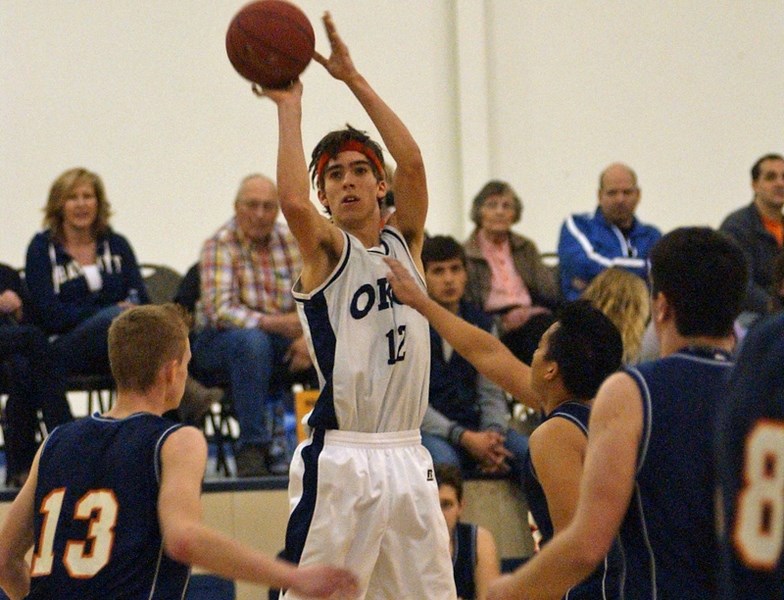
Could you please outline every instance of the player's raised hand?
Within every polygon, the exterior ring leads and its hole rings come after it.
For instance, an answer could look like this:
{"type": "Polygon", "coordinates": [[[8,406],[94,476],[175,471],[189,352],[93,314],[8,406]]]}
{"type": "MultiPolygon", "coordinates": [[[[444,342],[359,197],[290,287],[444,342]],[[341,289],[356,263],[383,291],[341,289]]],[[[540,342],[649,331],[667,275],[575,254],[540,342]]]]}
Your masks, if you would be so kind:
{"type": "Polygon", "coordinates": [[[315,50],[313,59],[323,65],[330,74],[335,78],[342,81],[347,81],[353,76],[357,74],[357,71],[350,56],[348,48],[339,35],[329,12],[326,12],[322,18],[331,48],[331,54],[328,59],[315,50]]]}
{"type": "Polygon", "coordinates": [[[411,275],[400,262],[395,259],[386,256],[384,260],[390,268],[387,278],[391,286],[397,300],[417,310],[428,300],[428,297],[417,284],[411,275]]]}
{"type": "Polygon", "coordinates": [[[359,583],[357,577],[350,571],[341,568],[325,565],[314,565],[296,568],[290,589],[297,594],[310,598],[319,599],[324,598],[336,600],[351,600],[357,597],[359,593],[359,583]]]}
{"type": "Polygon", "coordinates": [[[301,101],[303,89],[303,85],[300,79],[298,78],[285,88],[265,88],[254,83],[252,86],[253,93],[260,97],[265,97],[271,99],[277,105],[289,100],[293,100],[297,102],[301,101]]]}

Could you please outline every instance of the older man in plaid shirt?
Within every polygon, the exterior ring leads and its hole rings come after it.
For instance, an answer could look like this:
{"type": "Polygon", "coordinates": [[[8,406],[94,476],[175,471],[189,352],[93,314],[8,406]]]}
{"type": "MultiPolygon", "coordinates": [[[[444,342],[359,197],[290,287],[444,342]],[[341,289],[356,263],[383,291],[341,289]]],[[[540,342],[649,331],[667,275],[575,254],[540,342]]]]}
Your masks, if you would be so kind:
{"type": "Polygon", "coordinates": [[[226,376],[230,382],[234,408],[240,427],[236,458],[238,476],[246,477],[285,473],[288,462],[270,453],[270,429],[267,425],[266,401],[269,396],[270,381],[276,372],[305,370],[311,366],[308,350],[296,312],[291,288],[302,267],[299,249],[287,226],[277,221],[279,207],[276,184],[265,176],[254,174],[243,179],[234,202],[235,215],[203,244],[200,259],[201,295],[196,311],[196,324],[192,350],[194,368],[199,372],[226,376]]]}

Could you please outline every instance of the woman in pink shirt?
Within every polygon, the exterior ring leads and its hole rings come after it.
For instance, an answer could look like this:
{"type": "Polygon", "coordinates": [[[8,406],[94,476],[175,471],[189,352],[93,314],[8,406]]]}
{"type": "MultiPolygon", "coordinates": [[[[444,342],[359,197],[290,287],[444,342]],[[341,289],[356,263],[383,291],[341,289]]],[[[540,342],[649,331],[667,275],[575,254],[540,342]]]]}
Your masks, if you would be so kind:
{"type": "MultiPolygon", "coordinates": [[[[473,200],[471,217],[476,227],[464,244],[468,261],[468,284],[466,292],[467,299],[476,303],[489,313],[498,315],[501,332],[505,334],[521,328],[538,315],[547,315],[558,305],[559,295],[556,275],[553,270],[545,265],[537,248],[532,240],[511,231],[512,225],[520,221],[523,209],[522,202],[509,184],[498,180],[492,180],[485,184],[473,200]]],[[[545,320],[549,326],[549,319],[536,319],[528,326],[540,332],[547,328],[533,327],[534,323],[545,320]]]]}

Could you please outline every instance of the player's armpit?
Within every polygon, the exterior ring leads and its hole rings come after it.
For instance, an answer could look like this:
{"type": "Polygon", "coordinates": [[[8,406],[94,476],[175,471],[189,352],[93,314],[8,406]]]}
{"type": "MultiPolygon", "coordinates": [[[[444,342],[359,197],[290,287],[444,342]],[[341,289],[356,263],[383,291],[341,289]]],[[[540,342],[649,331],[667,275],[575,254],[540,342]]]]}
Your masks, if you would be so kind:
{"type": "Polygon", "coordinates": [[[542,486],[555,533],[566,527],[572,519],[576,510],[579,496],[580,485],[587,442],[585,435],[574,423],[562,418],[554,418],[548,420],[537,428],[530,437],[530,453],[537,476],[542,486]]]}
{"type": "Polygon", "coordinates": [[[188,558],[187,548],[192,527],[201,523],[202,513],[200,496],[202,480],[206,464],[207,448],[203,433],[192,427],[183,427],[170,435],[163,444],[161,451],[161,479],[158,503],[158,512],[162,535],[166,552],[173,558],[182,562],[184,558],[188,558]]]}

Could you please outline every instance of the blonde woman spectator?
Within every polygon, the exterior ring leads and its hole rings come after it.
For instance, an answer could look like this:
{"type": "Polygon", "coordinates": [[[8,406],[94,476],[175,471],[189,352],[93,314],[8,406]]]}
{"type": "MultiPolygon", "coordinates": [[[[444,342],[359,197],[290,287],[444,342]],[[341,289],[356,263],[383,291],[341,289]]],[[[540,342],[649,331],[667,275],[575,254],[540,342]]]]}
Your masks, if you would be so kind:
{"type": "Polygon", "coordinates": [[[624,364],[634,364],[640,361],[640,356],[643,336],[650,316],[650,293],[643,279],[624,269],[614,267],[605,270],[594,278],[581,296],[604,313],[621,332],[624,350],[623,359],[624,364]]]}
{"type": "Polygon", "coordinates": [[[26,282],[30,292],[32,320],[52,339],[52,349],[66,367],[68,374],[109,373],[107,335],[112,319],[135,304],[147,304],[149,300],[134,251],[126,238],[113,230],[110,225],[111,208],[102,180],[97,174],[82,168],[72,168],[63,173],[53,182],[44,211],[44,230],[35,235],[28,246],[26,261],[26,282]]]}

